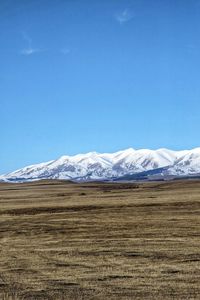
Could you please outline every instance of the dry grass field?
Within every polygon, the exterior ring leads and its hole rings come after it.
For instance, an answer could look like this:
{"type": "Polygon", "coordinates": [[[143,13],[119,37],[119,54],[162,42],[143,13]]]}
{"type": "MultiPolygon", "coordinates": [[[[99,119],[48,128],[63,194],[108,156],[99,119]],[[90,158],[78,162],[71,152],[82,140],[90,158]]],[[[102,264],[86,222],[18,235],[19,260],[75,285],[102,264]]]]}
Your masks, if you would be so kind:
{"type": "Polygon", "coordinates": [[[133,184],[109,184],[97,183],[77,184],[61,181],[44,181],[22,184],[0,184],[0,299],[10,300],[21,299],[57,300],[74,299],[86,300],[97,299],[105,300],[150,299],[200,299],[200,181],[189,181],[139,183],[137,187],[133,184]]]}

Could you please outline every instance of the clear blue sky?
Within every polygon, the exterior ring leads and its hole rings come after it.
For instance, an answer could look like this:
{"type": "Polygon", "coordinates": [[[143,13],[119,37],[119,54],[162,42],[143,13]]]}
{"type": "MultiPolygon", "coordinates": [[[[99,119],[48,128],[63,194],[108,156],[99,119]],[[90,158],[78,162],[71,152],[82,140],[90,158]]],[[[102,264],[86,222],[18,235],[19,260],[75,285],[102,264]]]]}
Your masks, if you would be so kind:
{"type": "Polygon", "coordinates": [[[73,154],[90,151],[111,152],[130,147],[137,148],[158,148],[165,147],[175,149],[193,148],[199,146],[200,118],[200,0],[194,0],[72,0],[0,0],[0,7],[0,169],[1,174],[29,164],[50,160],[65,154],[73,154]]]}

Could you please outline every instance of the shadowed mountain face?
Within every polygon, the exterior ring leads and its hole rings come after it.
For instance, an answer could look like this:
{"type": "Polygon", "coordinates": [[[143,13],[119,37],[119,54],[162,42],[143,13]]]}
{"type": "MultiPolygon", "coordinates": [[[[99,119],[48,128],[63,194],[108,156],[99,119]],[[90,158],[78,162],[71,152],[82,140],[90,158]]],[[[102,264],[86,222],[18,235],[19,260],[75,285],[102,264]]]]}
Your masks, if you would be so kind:
{"type": "Polygon", "coordinates": [[[200,147],[192,150],[174,151],[166,149],[150,150],[147,149],[135,150],[131,148],[126,150],[113,153],[102,153],[92,152],[85,154],[81,154],[73,156],[63,156],[56,160],[38,164],[26,167],[5,175],[0,176],[0,181],[28,181],[40,179],[66,179],[78,181],[103,180],[124,179],[124,180],[151,179],[158,179],[167,177],[192,176],[198,176],[200,173],[200,147]]]}

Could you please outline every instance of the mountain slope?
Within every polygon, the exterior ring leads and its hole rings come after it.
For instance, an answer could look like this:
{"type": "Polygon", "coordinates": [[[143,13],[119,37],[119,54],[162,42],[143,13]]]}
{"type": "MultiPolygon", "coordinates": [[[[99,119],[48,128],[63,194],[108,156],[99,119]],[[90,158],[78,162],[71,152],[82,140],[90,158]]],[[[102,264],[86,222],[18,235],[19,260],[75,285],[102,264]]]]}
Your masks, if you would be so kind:
{"type": "Polygon", "coordinates": [[[114,178],[120,178],[124,176],[128,176],[133,175],[132,179],[138,177],[134,174],[141,174],[148,177],[152,174],[156,175],[157,177],[174,176],[183,176],[200,174],[200,147],[192,150],[176,151],[165,149],[152,150],[146,149],[135,150],[131,148],[114,153],[103,153],[91,152],[84,154],[80,154],[73,156],[63,156],[55,160],[25,167],[5,175],[0,176],[0,180],[13,181],[25,181],[41,179],[67,179],[80,181],[95,180],[110,180],[114,178]]]}
{"type": "Polygon", "coordinates": [[[168,174],[173,175],[185,176],[192,175],[199,175],[200,173],[200,148],[196,148],[187,152],[177,160],[176,161],[173,166],[169,167],[167,171],[168,174]]]}

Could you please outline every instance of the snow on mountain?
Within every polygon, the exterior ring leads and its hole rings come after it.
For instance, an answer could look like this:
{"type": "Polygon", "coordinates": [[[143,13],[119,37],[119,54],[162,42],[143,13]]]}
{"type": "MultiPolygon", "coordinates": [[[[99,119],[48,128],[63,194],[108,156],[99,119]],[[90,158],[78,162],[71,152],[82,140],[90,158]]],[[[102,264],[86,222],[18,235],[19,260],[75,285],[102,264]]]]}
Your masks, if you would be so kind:
{"type": "Polygon", "coordinates": [[[122,170],[123,173],[137,173],[142,172],[153,169],[164,167],[173,164],[176,158],[175,152],[171,151],[171,152],[165,149],[153,150],[143,149],[132,152],[128,152],[127,155],[117,161],[113,167],[116,170],[122,170]]]}
{"type": "Polygon", "coordinates": [[[182,156],[178,159],[176,161],[173,166],[169,167],[167,173],[171,175],[181,176],[196,175],[200,174],[200,148],[196,148],[189,151],[185,152],[185,155],[182,156]]]}
{"type": "Polygon", "coordinates": [[[154,150],[144,149],[136,150],[131,148],[113,153],[103,153],[91,152],[84,154],[80,154],[73,156],[63,156],[55,160],[25,167],[8,174],[0,176],[0,180],[19,181],[35,180],[40,179],[45,179],[49,178],[54,179],[85,180],[103,180],[121,177],[128,174],[129,175],[165,168],[161,175],[169,175],[180,176],[200,174],[200,147],[192,150],[174,151],[167,149],[162,149],[154,150]]]}

